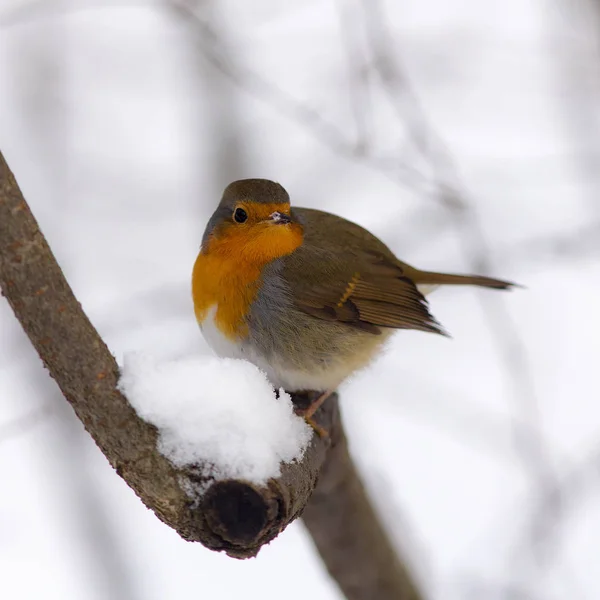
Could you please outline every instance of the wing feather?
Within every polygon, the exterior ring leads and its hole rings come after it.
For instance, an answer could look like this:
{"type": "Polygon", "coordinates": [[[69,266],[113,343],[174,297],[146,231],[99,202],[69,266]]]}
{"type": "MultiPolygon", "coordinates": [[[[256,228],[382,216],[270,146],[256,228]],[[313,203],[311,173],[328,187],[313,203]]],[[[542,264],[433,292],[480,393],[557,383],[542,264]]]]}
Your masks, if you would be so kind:
{"type": "Polygon", "coordinates": [[[427,301],[417,288],[411,277],[410,267],[405,267],[383,243],[367,231],[355,224],[326,213],[309,209],[296,209],[294,214],[305,226],[305,243],[282,261],[284,279],[290,287],[291,296],[298,309],[319,319],[338,322],[376,334],[380,333],[382,328],[413,329],[445,334],[440,325],[429,312],[427,301]]]}

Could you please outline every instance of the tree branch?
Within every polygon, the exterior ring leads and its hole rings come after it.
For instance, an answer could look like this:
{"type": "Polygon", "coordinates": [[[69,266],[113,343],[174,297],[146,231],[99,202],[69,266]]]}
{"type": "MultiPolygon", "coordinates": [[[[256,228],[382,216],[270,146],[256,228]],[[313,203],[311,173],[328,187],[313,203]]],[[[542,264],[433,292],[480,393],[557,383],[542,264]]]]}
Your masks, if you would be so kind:
{"type": "MultiPolygon", "coordinates": [[[[421,600],[407,571],[395,554],[370,504],[350,459],[340,418],[337,395],[327,401],[317,415],[318,423],[330,432],[330,439],[324,440],[315,435],[301,462],[281,466],[281,476],[260,487],[241,480],[211,481],[202,477],[203,464],[184,469],[175,468],[157,449],[157,429],[140,418],[117,388],[119,372],[116,362],[74,296],[11,172],[0,152],[0,288],[39,355],[78,417],[116,471],[155,514],[184,538],[238,558],[254,557],[263,545],[275,537],[306,508],[305,521],[330,572],[350,600],[421,600]],[[207,490],[199,499],[188,492],[199,485],[207,490]],[[321,480],[311,500],[322,467],[321,480]]],[[[306,397],[298,396],[293,399],[298,403],[306,402],[306,397]]]]}
{"type": "MultiPolygon", "coordinates": [[[[300,514],[316,484],[318,474],[325,457],[328,443],[315,436],[302,461],[296,464],[282,465],[282,475],[261,488],[244,481],[211,482],[201,479],[202,465],[186,469],[177,469],[157,451],[157,431],[153,426],[140,419],[126,399],[116,388],[119,375],[117,363],[85,314],[70,288],[2,155],[0,153],[0,287],[46,367],[57,383],[78,417],[117,472],[156,515],[187,540],[197,541],[214,550],[223,550],[232,556],[243,558],[256,555],[261,546],[272,539],[300,514]],[[200,484],[208,488],[199,503],[187,493],[200,484]]],[[[320,416],[322,426],[333,431],[340,423],[335,400],[320,416]]]]}
{"type": "Polygon", "coordinates": [[[424,598],[407,567],[397,555],[376,515],[350,456],[343,427],[338,427],[331,436],[332,442],[317,486],[303,514],[303,519],[328,570],[349,600],[420,600],[424,598]]]}

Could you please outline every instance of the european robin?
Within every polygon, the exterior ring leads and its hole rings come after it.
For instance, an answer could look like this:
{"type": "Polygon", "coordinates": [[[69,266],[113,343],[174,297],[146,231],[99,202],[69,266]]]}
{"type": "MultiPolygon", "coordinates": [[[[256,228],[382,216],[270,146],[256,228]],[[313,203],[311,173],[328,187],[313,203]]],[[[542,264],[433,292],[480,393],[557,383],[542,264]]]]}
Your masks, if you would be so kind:
{"type": "Polygon", "coordinates": [[[359,225],[324,211],[290,206],[289,195],[280,184],[264,179],[247,179],[233,182],[225,189],[222,199],[207,225],[193,270],[192,289],[195,314],[206,340],[218,356],[246,359],[264,371],[276,389],[281,387],[288,391],[321,391],[323,395],[303,412],[308,421],[323,401],[349,375],[368,364],[378,353],[391,334],[398,328],[445,334],[440,325],[429,312],[425,294],[440,285],[472,285],[498,289],[509,289],[513,283],[483,276],[446,274],[419,270],[399,260],[383,242],[359,225]]]}

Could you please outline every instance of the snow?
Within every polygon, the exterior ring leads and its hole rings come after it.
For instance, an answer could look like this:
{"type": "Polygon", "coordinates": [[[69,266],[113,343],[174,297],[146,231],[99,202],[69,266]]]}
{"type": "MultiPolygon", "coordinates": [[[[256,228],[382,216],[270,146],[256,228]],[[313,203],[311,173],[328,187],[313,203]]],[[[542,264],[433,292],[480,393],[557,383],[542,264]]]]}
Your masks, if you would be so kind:
{"type": "Polygon", "coordinates": [[[140,417],[159,428],[159,451],[178,467],[203,465],[202,474],[215,480],[230,479],[243,479],[259,485],[266,483],[268,479],[280,475],[280,465],[301,459],[312,435],[312,430],[301,417],[295,415],[290,395],[280,389],[279,398],[263,372],[247,361],[203,356],[193,356],[172,360],[161,360],[150,354],[138,351],[125,353],[119,386],[140,417]]]}

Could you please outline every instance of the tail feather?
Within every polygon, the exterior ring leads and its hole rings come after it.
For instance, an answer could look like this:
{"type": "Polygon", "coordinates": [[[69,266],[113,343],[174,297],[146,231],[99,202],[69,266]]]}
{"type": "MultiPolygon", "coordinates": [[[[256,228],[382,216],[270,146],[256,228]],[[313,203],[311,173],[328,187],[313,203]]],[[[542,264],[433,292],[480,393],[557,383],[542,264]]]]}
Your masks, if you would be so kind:
{"type": "Polygon", "coordinates": [[[520,286],[512,282],[479,275],[464,275],[450,274],[422,271],[416,269],[408,275],[416,285],[471,285],[489,288],[505,290],[520,286]]]}

